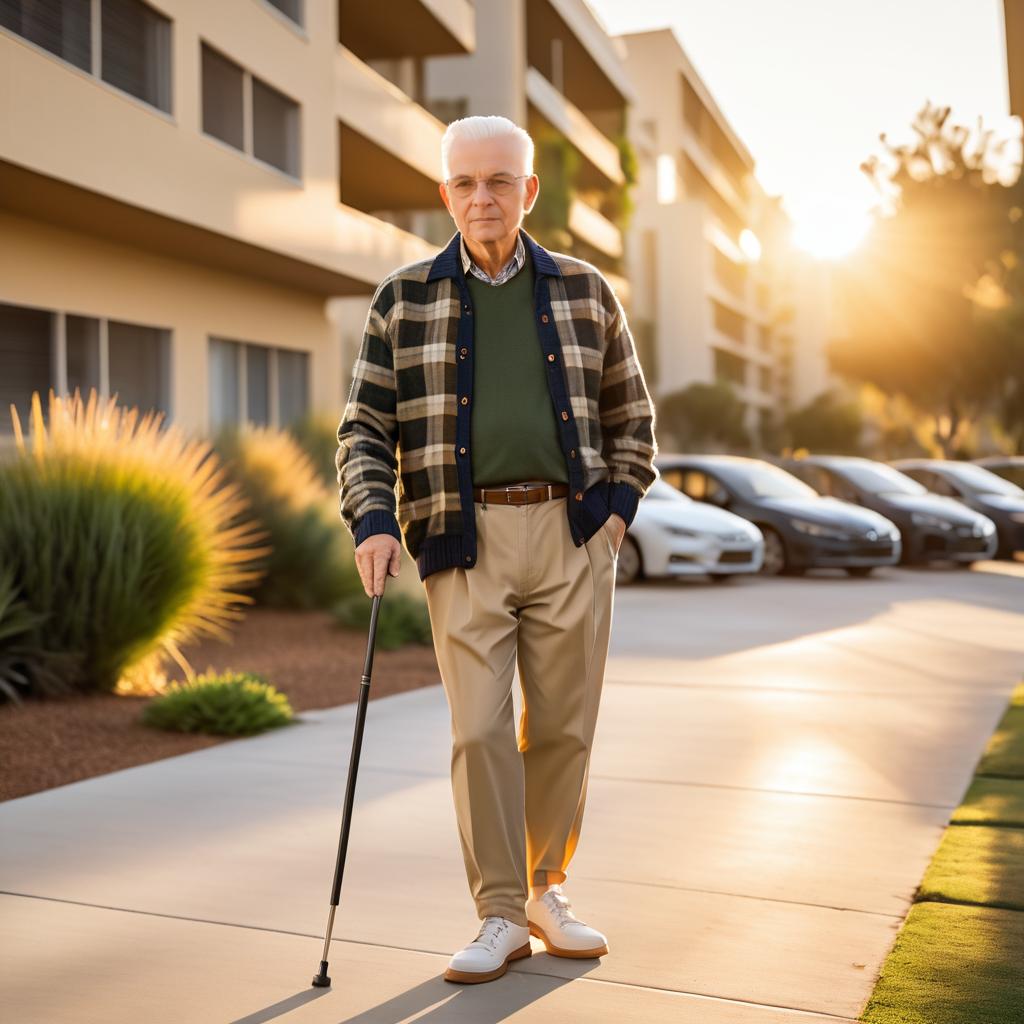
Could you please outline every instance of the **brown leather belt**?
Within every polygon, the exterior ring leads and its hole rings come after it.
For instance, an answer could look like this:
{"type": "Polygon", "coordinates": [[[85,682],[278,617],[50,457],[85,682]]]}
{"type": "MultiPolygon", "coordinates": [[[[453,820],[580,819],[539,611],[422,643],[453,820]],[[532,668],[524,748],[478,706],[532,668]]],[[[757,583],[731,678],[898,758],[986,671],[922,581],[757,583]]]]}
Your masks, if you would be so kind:
{"type": "Polygon", "coordinates": [[[475,501],[485,503],[516,505],[528,504],[568,495],[569,489],[568,485],[563,483],[539,483],[537,484],[515,484],[493,487],[474,487],[473,492],[475,501]]]}

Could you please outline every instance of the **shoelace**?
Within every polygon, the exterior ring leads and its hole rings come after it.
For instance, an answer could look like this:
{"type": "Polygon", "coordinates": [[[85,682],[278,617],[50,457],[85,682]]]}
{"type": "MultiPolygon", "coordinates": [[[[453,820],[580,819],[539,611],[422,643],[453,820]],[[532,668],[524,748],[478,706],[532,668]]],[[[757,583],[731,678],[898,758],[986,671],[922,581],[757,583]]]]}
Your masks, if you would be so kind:
{"type": "Polygon", "coordinates": [[[500,916],[488,916],[484,920],[476,938],[474,941],[486,944],[489,948],[494,949],[497,940],[503,931],[508,928],[508,922],[500,916]]]}
{"type": "Polygon", "coordinates": [[[570,909],[570,903],[567,897],[555,890],[548,890],[542,897],[542,901],[550,908],[555,915],[560,926],[577,921],[570,909]]]}

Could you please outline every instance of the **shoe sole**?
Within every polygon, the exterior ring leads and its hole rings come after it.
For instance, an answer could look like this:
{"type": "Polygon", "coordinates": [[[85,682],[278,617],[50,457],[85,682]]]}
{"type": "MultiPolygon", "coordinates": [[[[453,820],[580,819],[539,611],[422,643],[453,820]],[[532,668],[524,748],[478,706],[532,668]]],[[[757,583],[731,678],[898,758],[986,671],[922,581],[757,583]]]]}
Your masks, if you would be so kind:
{"type": "Polygon", "coordinates": [[[481,983],[496,979],[507,972],[510,961],[532,956],[532,948],[528,940],[524,945],[510,953],[499,967],[487,972],[469,972],[461,971],[448,967],[443,978],[448,981],[463,983],[481,983]]]}
{"type": "Polygon", "coordinates": [[[540,926],[530,921],[529,926],[530,934],[541,940],[549,954],[569,958],[596,958],[608,953],[607,944],[587,950],[573,950],[561,948],[550,941],[540,926]]]}

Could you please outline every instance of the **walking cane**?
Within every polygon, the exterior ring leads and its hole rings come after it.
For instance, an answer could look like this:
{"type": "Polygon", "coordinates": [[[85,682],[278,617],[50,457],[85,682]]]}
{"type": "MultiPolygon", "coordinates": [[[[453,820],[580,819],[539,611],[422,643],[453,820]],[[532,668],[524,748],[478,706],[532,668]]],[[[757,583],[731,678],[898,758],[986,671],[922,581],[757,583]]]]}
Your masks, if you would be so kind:
{"type": "Polygon", "coordinates": [[[361,682],[345,800],[343,820],[336,863],[329,914],[322,958],[318,974],[312,980],[312,987],[330,987],[331,980],[327,973],[328,965],[328,952],[336,910],[338,906],[344,866],[347,850],[356,780],[369,692],[378,615],[382,594],[373,596],[367,650],[361,682]]]}

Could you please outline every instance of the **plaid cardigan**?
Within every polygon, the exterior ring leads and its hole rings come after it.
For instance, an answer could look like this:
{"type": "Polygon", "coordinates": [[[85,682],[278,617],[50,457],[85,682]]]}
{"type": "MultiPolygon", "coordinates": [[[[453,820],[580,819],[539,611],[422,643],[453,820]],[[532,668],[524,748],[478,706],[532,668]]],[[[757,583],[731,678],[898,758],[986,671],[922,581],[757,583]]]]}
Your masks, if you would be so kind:
{"type": "MultiPolygon", "coordinates": [[[[474,355],[473,307],[460,256],[461,235],[457,232],[438,255],[403,266],[386,276],[373,295],[344,413],[337,432],[336,464],[341,517],[357,545],[370,535],[386,532],[405,542],[422,578],[448,567],[472,568],[478,555],[470,453],[474,355]]],[[[656,468],[655,411],[620,302],[606,279],[591,263],[563,254],[549,252],[520,228],[534,262],[536,322],[568,473],[567,518],[574,544],[582,546],[614,512],[630,524],[642,496],[659,475],[656,468]]]]}

